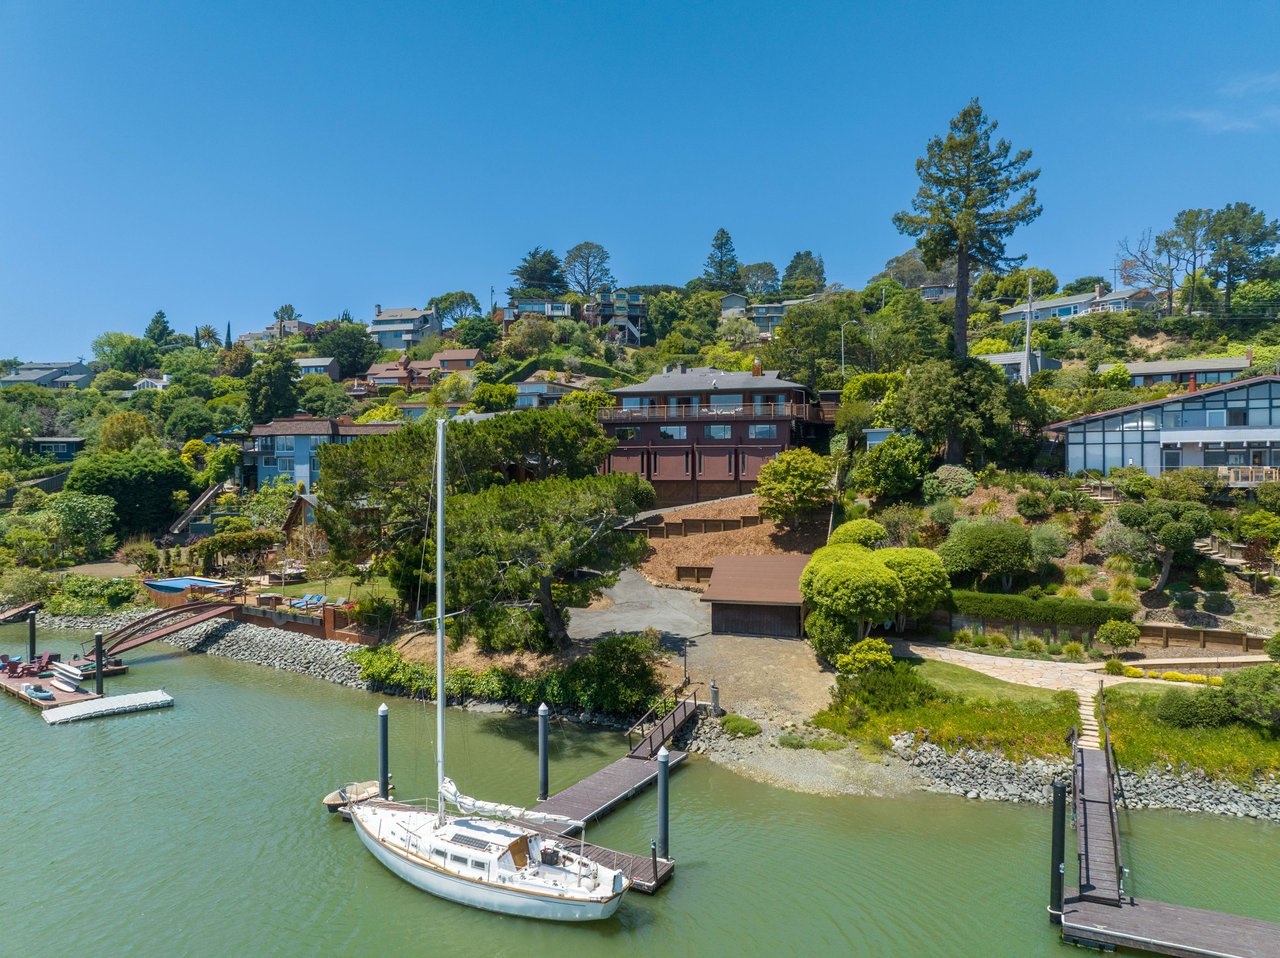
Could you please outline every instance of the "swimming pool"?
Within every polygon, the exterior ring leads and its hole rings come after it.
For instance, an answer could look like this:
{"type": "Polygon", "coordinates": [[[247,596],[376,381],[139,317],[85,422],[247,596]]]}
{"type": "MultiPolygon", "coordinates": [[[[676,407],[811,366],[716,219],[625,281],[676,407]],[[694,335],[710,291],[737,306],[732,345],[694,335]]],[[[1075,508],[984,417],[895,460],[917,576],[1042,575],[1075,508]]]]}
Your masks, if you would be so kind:
{"type": "Polygon", "coordinates": [[[229,581],[187,576],[143,581],[146,587],[158,592],[167,593],[180,593],[191,587],[217,588],[235,584],[229,581]]]}

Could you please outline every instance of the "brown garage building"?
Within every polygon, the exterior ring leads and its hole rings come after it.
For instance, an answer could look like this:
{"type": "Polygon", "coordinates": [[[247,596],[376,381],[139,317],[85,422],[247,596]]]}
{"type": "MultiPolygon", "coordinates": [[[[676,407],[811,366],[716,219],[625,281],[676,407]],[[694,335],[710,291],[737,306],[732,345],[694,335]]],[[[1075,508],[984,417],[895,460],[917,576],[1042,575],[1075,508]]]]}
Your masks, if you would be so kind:
{"type": "Polygon", "coordinates": [[[720,556],[714,560],[711,580],[700,601],[711,603],[713,633],[799,638],[803,636],[803,602],[799,588],[800,575],[811,557],[807,555],[720,556]]]}

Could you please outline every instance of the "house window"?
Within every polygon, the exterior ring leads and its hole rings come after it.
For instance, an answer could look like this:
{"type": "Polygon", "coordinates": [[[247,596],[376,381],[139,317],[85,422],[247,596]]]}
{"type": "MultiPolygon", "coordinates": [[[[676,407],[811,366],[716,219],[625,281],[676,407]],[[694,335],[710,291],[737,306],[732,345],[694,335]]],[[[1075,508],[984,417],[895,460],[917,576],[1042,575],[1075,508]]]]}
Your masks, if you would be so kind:
{"type": "Polygon", "coordinates": [[[1176,448],[1167,448],[1162,451],[1162,471],[1169,471],[1181,469],[1181,450],[1176,448]]]}
{"type": "Polygon", "coordinates": [[[772,439],[777,439],[777,424],[769,423],[771,424],[750,424],[748,427],[748,438],[753,440],[772,439]]]}
{"type": "Polygon", "coordinates": [[[280,436],[276,438],[276,447],[277,451],[286,451],[291,452],[294,448],[294,436],[280,436]]]}
{"type": "Polygon", "coordinates": [[[294,468],[294,461],[293,457],[280,457],[276,459],[276,465],[279,472],[284,473],[292,473],[294,468]]]}
{"type": "Polygon", "coordinates": [[[676,440],[683,440],[687,439],[687,426],[683,425],[661,425],[659,428],[659,435],[661,439],[676,440]]]}
{"type": "Polygon", "coordinates": [[[615,435],[618,440],[631,440],[635,438],[638,432],[638,427],[630,426],[628,427],[620,427],[616,429],[615,435]]]}
{"type": "Polygon", "coordinates": [[[731,438],[732,427],[728,425],[708,425],[704,427],[704,438],[710,440],[727,440],[731,438]]]}

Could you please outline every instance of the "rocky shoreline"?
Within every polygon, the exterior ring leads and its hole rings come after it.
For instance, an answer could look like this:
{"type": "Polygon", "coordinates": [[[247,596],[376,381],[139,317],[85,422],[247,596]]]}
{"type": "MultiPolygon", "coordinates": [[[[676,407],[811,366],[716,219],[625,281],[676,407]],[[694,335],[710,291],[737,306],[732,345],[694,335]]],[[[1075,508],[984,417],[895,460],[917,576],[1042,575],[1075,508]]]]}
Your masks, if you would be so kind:
{"type": "MultiPolygon", "coordinates": [[[[680,732],[672,746],[706,758],[756,781],[810,794],[888,797],[918,790],[958,795],[971,799],[1046,804],[1050,799],[1050,785],[1055,777],[1071,782],[1070,763],[1065,757],[1059,760],[1033,759],[1018,764],[993,753],[966,749],[950,753],[929,742],[918,742],[911,732],[892,737],[892,754],[864,755],[854,744],[838,751],[783,748],[776,743],[779,735],[793,729],[763,718],[761,735],[741,739],[724,733],[718,721],[702,715],[680,732]]],[[[273,628],[223,619],[198,624],[161,641],[190,652],[219,656],[311,676],[346,687],[376,691],[360,678],[358,667],[344,656],[350,645],[273,628]]],[[[1245,817],[1280,822],[1280,782],[1273,776],[1247,790],[1229,782],[1211,780],[1201,772],[1180,772],[1168,767],[1139,774],[1122,769],[1121,780],[1129,808],[1161,808],[1245,817]]],[[[38,615],[37,627],[108,631],[123,626],[144,613],[131,610],[102,617],[38,615]]],[[[555,709],[557,719],[604,728],[627,729],[615,717],[576,708],[555,709]]],[[[508,703],[469,701],[459,706],[474,711],[533,715],[536,708],[508,703]]]]}
{"type": "MultiPolygon", "coordinates": [[[[903,733],[891,738],[895,755],[927,778],[929,791],[960,795],[972,799],[1048,804],[1051,798],[1050,784],[1056,778],[1071,784],[1071,763],[1065,757],[1059,760],[1033,759],[1018,764],[988,752],[966,749],[948,753],[935,744],[916,741],[913,733],[903,733]]],[[[1170,765],[1164,770],[1150,770],[1139,774],[1122,768],[1120,775],[1125,807],[1132,809],[1162,809],[1253,818],[1280,823],[1280,781],[1273,775],[1247,789],[1226,780],[1213,780],[1200,771],[1176,772],[1170,765]]]]}

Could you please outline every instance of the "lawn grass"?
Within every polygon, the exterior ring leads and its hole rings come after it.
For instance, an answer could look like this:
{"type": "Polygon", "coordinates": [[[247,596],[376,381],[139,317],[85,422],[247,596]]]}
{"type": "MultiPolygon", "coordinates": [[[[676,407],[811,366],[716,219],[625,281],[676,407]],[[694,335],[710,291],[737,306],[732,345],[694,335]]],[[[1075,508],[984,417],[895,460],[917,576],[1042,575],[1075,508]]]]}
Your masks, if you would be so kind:
{"type": "Polygon", "coordinates": [[[1156,698],[1167,689],[1134,683],[1112,687],[1105,692],[1107,720],[1118,763],[1134,772],[1144,772],[1152,768],[1162,772],[1168,764],[1175,770],[1199,769],[1212,778],[1226,779],[1243,784],[1253,781],[1256,777],[1280,772],[1280,738],[1251,725],[1240,723],[1211,728],[1178,728],[1159,721],[1155,713],[1156,698]]]}
{"type": "Polygon", "coordinates": [[[935,660],[909,660],[915,665],[920,675],[941,689],[969,701],[985,701],[1033,703],[1047,706],[1052,704],[1055,693],[1051,690],[1006,682],[965,667],[935,660]]]}
{"type": "Polygon", "coordinates": [[[375,580],[362,584],[353,576],[335,576],[326,582],[322,580],[311,580],[289,583],[283,586],[273,585],[264,591],[285,595],[290,598],[300,598],[309,594],[325,594],[331,602],[343,598],[354,601],[369,595],[390,596],[394,595],[388,583],[383,580],[375,580]]]}
{"type": "Polygon", "coordinates": [[[918,741],[925,740],[950,752],[966,748],[998,752],[1014,762],[1036,757],[1064,757],[1068,754],[1067,737],[1070,729],[1078,724],[1078,704],[1074,693],[1026,687],[994,679],[962,666],[928,660],[908,660],[920,676],[942,696],[912,707],[877,710],[873,704],[862,715],[834,695],[832,706],[816,715],[811,723],[881,751],[890,748],[889,737],[904,732],[914,732],[918,741]]]}

